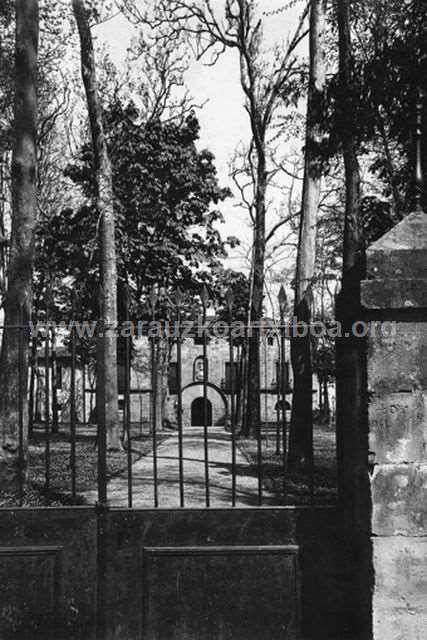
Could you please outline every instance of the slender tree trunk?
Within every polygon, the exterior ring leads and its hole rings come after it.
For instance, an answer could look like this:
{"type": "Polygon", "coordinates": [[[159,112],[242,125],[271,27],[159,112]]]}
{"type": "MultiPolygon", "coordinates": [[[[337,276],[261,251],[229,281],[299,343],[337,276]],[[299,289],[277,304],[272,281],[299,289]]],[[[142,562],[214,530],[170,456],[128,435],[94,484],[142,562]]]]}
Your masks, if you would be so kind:
{"type": "Polygon", "coordinates": [[[22,350],[20,359],[20,331],[16,325],[23,324],[28,325],[31,318],[33,293],[32,284],[34,257],[34,233],[37,209],[36,190],[37,158],[36,149],[37,115],[37,63],[38,41],[38,0],[16,0],[16,25],[15,70],[16,86],[14,108],[14,142],[12,166],[12,226],[7,288],[4,303],[5,316],[0,361],[0,480],[3,487],[15,488],[19,486],[19,384],[23,392],[23,417],[24,433],[23,452],[25,457],[27,444],[28,408],[26,389],[27,385],[29,357],[29,340],[28,331],[22,333],[22,350]]]}
{"type": "Polygon", "coordinates": [[[343,290],[347,284],[362,254],[362,245],[359,220],[360,212],[360,171],[355,142],[355,134],[357,126],[354,113],[355,109],[353,98],[354,91],[353,86],[353,61],[350,28],[350,0],[338,0],[339,53],[340,99],[340,128],[345,168],[346,188],[346,200],[344,230],[343,263],[343,290]]]}
{"type": "Polygon", "coordinates": [[[156,412],[156,429],[157,433],[161,431],[164,423],[166,402],[168,393],[168,374],[170,358],[170,347],[168,338],[163,337],[158,340],[156,352],[157,365],[156,412]]]}
{"type": "Polygon", "coordinates": [[[108,448],[118,448],[120,444],[120,433],[118,415],[117,345],[116,344],[115,328],[117,323],[117,278],[115,236],[115,224],[113,204],[112,172],[103,127],[101,106],[97,86],[94,49],[90,30],[88,10],[83,0],[71,0],[80,36],[82,76],[86,94],[96,170],[97,209],[101,218],[100,233],[101,267],[100,299],[101,303],[101,324],[98,340],[97,374],[99,387],[97,398],[98,406],[98,428],[105,424],[108,448]]]}
{"type": "MultiPolygon", "coordinates": [[[[250,303],[250,323],[256,323],[261,320],[263,313],[263,301],[265,276],[264,272],[265,260],[265,221],[266,207],[265,203],[267,184],[267,174],[264,153],[258,150],[257,188],[255,213],[254,246],[252,272],[252,293],[250,303]]],[[[260,427],[260,337],[258,328],[254,328],[248,340],[248,366],[247,370],[246,413],[245,430],[247,435],[254,435],[260,427]]]]}
{"type": "Polygon", "coordinates": [[[326,75],[325,45],[326,33],[326,0],[313,0],[311,5],[310,26],[310,74],[307,111],[305,158],[305,167],[297,262],[294,313],[297,320],[307,325],[305,335],[291,338],[291,356],[294,378],[294,385],[289,444],[288,462],[291,469],[308,469],[312,467],[313,461],[312,379],[311,341],[309,327],[311,320],[311,288],[314,280],[318,213],[323,165],[321,147],[324,137],[322,126],[325,97],[326,75]]]}
{"type": "MultiPolygon", "coordinates": [[[[359,338],[350,337],[337,339],[336,346],[337,395],[336,403],[338,479],[339,499],[351,520],[357,519],[357,530],[352,526],[352,531],[361,532],[360,525],[367,528],[363,532],[369,540],[369,517],[360,505],[369,505],[369,479],[367,471],[368,433],[366,411],[366,342],[359,338]],[[362,511],[367,520],[362,523],[362,511]]],[[[343,331],[351,333],[351,324],[355,318],[360,318],[360,281],[364,271],[364,261],[359,219],[360,213],[360,174],[356,143],[357,122],[355,118],[356,105],[354,97],[353,61],[350,26],[350,0],[338,0],[340,96],[339,105],[340,125],[346,181],[346,198],[344,232],[342,290],[336,301],[338,319],[342,322],[343,331]]]]}
{"type": "Polygon", "coordinates": [[[323,409],[323,394],[322,379],[320,375],[318,375],[318,391],[319,395],[318,399],[318,403],[320,415],[322,415],[323,409]]]}
{"type": "Polygon", "coordinates": [[[325,422],[329,422],[330,414],[330,405],[329,398],[328,383],[326,377],[323,382],[323,414],[325,418],[325,422]]]}

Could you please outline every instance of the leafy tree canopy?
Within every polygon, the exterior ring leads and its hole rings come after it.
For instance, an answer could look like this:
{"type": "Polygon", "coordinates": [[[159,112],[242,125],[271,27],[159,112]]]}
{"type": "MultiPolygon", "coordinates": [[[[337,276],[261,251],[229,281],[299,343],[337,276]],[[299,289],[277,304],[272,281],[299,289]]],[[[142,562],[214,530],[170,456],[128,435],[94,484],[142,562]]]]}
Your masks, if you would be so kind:
{"type": "MultiPolygon", "coordinates": [[[[213,155],[207,150],[198,150],[196,145],[199,134],[199,124],[194,113],[189,114],[183,123],[152,121],[145,123],[133,103],[123,104],[117,97],[105,113],[105,124],[112,167],[117,228],[116,233],[119,277],[122,284],[128,281],[136,312],[144,301],[145,294],[154,284],[169,290],[179,286],[187,290],[197,289],[202,281],[208,281],[220,258],[226,257],[226,243],[233,244],[237,241],[233,238],[223,241],[216,225],[223,219],[217,206],[230,195],[229,190],[219,187],[213,155]]],[[[81,186],[86,202],[76,210],[66,209],[38,228],[38,269],[40,274],[50,272],[61,278],[68,278],[70,283],[84,283],[81,294],[84,311],[98,312],[93,300],[98,273],[99,260],[97,238],[98,216],[92,205],[94,191],[92,150],[86,143],[82,148],[77,162],[67,169],[68,177],[81,186]]]]}
{"type": "MultiPolygon", "coordinates": [[[[352,68],[352,99],[358,125],[358,144],[360,153],[371,154],[370,173],[383,183],[383,196],[377,204],[378,209],[385,197],[392,201],[394,211],[390,211],[390,225],[410,210],[413,205],[414,188],[415,140],[416,103],[420,93],[425,95],[421,98],[424,122],[427,122],[427,78],[424,70],[427,60],[427,40],[425,36],[425,26],[427,19],[427,2],[418,0],[355,0],[351,5],[353,53],[352,68]]],[[[340,107],[340,96],[337,78],[333,76],[330,87],[332,139],[336,141],[341,126],[340,107]]],[[[423,144],[424,167],[427,167],[427,145],[423,144]]],[[[424,140],[427,131],[424,126],[424,140]]]]}

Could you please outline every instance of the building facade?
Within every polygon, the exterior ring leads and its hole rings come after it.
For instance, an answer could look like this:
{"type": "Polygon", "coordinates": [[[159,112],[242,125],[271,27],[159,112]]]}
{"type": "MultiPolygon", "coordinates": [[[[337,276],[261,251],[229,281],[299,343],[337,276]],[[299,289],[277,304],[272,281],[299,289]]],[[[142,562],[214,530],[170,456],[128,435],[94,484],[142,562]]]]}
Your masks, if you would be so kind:
{"type": "MultiPolygon", "coordinates": [[[[204,397],[203,379],[206,372],[207,386],[207,413],[209,425],[225,425],[230,415],[232,385],[231,380],[230,348],[228,339],[217,337],[210,338],[207,345],[205,362],[203,356],[203,344],[198,338],[186,337],[182,343],[181,389],[182,395],[183,425],[188,426],[203,425],[204,397]]],[[[38,359],[35,384],[34,403],[35,421],[44,421],[46,412],[46,373],[49,369],[49,383],[48,387],[50,419],[52,420],[55,403],[59,422],[70,422],[71,358],[68,349],[61,347],[56,351],[54,363],[50,356],[48,369],[43,356],[38,359]]],[[[142,430],[152,423],[152,343],[146,336],[133,339],[130,373],[130,404],[131,422],[142,430]]],[[[267,423],[277,421],[279,358],[280,346],[276,337],[262,337],[260,348],[261,421],[267,423]]],[[[163,414],[163,423],[174,426],[177,422],[178,385],[177,345],[173,345],[168,354],[156,364],[158,393],[162,394],[163,414]]],[[[82,367],[77,362],[75,376],[75,401],[77,420],[83,423],[96,422],[96,378],[93,366],[82,367]]],[[[234,375],[233,379],[234,391],[237,397],[242,374],[241,355],[241,344],[233,348],[234,375]]],[[[118,372],[119,408],[122,412],[124,405],[125,379],[125,364],[119,357],[118,372]]],[[[289,363],[285,362],[285,370],[290,392],[289,363]]],[[[289,353],[288,343],[285,352],[289,353]]]]}

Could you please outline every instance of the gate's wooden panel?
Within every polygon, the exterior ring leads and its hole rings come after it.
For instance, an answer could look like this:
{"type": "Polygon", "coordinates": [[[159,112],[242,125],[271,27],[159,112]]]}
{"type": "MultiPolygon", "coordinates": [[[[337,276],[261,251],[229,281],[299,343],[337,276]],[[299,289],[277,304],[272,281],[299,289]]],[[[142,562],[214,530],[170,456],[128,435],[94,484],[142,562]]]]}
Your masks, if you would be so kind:
{"type": "Polygon", "coordinates": [[[299,604],[297,558],[297,547],[286,546],[276,547],[237,546],[217,547],[203,547],[145,548],[143,555],[143,610],[144,640],[236,640],[297,640],[299,604]]]}
{"type": "Polygon", "coordinates": [[[94,640],[96,612],[96,580],[97,519],[94,509],[76,508],[61,509],[22,509],[0,510],[0,640],[94,640]]]}
{"type": "Polygon", "coordinates": [[[5,547],[0,549],[0,580],[1,588],[0,619],[0,639],[5,640],[13,640],[17,638],[24,640],[56,640],[58,633],[58,627],[56,617],[59,607],[61,592],[60,584],[62,547],[5,547]]]}
{"type": "Polygon", "coordinates": [[[339,525],[340,515],[335,509],[285,509],[113,510],[106,513],[106,535],[99,543],[105,542],[106,562],[106,582],[102,573],[97,576],[97,513],[93,508],[4,510],[0,511],[0,640],[48,640],[49,636],[55,640],[95,640],[97,583],[105,597],[102,605],[107,617],[108,640],[350,640],[358,612],[352,569],[359,559],[343,536],[339,525]],[[302,628],[297,634],[298,610],[302,628]]]}
{"type": "Polygon", "coordinates": [[[289,640],[347,640],[343,630],[352,614],[352,603],[348,596],[350,583],[338,515],[335,509],[265,508],[261,509],[137,510],[112,510],[107,516],[108,580],[107,591],[109,640],[289,640]],[[300,613],[301,629],[296,635],[298,609],[300,613]]]}

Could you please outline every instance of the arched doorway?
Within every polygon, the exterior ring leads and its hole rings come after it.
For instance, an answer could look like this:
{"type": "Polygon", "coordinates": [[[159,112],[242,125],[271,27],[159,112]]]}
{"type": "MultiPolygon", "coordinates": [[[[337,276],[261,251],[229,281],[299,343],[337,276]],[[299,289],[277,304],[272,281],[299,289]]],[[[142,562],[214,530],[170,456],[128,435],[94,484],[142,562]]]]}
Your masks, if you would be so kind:
{"type": "MultiPolygon", "coordinates": [[[[204,397],[198,397],[192,402],[191,407],[191,426],[204,426],[204,397]]],[[[212,404],[209,399],[206,402],[207,415],[207,419],[206,424],[211,427],[212,423],[212,404]]]]}
{"type": "MultiPolygon", "coordinates": [[[[182,389],[183,425],[188,426],[203,425],[203,405],[204,389],[203,384],[195,383],[191,383],[182,389]],[[194,423],[193,408],[193,402],[199,398],[201,409],[199,405],[199,416],[196,423],[194,423]]],[[[225,425],[227,410],[227,401],[221,389],[211,383],[207,383],[208,414],[208,424],[215,426],[225,425]]],[[[197,409],[197,403],[194,408],[197,409]]]]}

